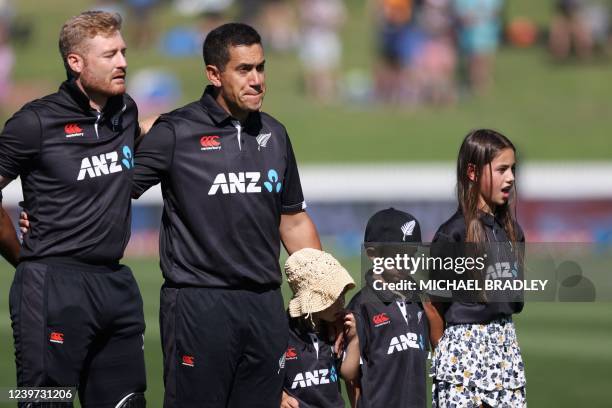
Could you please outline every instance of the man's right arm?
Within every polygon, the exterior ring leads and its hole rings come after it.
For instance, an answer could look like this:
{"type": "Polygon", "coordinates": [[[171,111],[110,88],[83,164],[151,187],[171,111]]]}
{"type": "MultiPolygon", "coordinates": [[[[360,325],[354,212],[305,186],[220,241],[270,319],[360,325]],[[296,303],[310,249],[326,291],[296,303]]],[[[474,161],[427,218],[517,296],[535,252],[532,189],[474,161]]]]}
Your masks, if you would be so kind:
{"type": "MultiPolygon", "coordinates": [[[[41,139],[41,133],[40,122],[36,113],[27,109],[22,109],[8,120],[0,136],[0,190],[2,189],[18,176],[29,169],[40,151],[41,139]]],[[[13,265],[17,264],[19,255],[20,245],[13,225],[4,208],[0,208],[0,254],[13,265]]]]}
{"type": "Polygon", "coordinates": [[[0,254],[10,263],[14,266],[16,266],[19,258],[20,246],[12,221],[4,209],[5,208],[0,208],[0,254]]]}
{"type": "MultiPolygon", "coordinates": [[[[14,266],[16,266],[18,262],[20,249],[20,244],[18,240],[14,226],[10,218],[4,209],[5,208],[0,207],[0,254],[10,263],[14,266]]],[[[11,179],[1,176],[0,177],[0,190],[10,183],[11,179]]],[[[0,201],[1,203],[2,195],[0,191],[0,201]]]]}
{"type": "Polygon", "coordinates": [[[147,190],[151,187],[159,183],[164,175],[169,171],[174,152],[175,142],[175,136],[173,127],[167,122],[158,120],[145,137],[140,138],[135,150],[135,163],[132,190],[132,198],[138,198],[147,190]]]}

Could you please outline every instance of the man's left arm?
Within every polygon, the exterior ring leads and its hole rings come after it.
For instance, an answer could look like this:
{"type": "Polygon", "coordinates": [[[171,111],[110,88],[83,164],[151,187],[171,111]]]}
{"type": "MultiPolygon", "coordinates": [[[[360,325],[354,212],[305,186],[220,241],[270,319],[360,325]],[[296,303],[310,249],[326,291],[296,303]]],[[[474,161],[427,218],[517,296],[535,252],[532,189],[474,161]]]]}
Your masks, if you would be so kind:
{"type": "Polygon", "coordinates": [[[281,195],[282,212],[279,229],[282,243],[289,255],[303,248],[308,248],[321,249],[321,245],[318,233],[313,222],[305,210],[306,206],[303,194],[296,160],[289,137],[287,135],[286,154],[287,165],[284,173],[283,189],[281,195]]]}
{"type": "Polygon", "coordinates": [[[314,224],[306,211],[299,211],[299,212],[281,215],[281,220],[279,229],[282,242],[286,250],[289,255],[303,248],[308,248],[321,249],[321,245],[318,233],[314,224]]]}

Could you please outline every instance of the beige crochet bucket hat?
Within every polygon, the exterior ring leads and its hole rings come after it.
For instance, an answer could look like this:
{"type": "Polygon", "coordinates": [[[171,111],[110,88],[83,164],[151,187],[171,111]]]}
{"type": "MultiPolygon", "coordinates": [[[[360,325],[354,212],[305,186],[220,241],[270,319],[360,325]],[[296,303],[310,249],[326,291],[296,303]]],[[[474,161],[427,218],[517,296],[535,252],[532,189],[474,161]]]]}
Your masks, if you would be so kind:
{"type": "Polygon", "coordinates": [[[309,248],[304,248],[292,254],[285,263],[285,271],[288,283],[294,294],[289,303],[289,313],[291,317],[297,317],[322,311],[332,305],[345,290],[355,287],[355,282],[345,268],[330,254],[320,250],[309,248]]]}

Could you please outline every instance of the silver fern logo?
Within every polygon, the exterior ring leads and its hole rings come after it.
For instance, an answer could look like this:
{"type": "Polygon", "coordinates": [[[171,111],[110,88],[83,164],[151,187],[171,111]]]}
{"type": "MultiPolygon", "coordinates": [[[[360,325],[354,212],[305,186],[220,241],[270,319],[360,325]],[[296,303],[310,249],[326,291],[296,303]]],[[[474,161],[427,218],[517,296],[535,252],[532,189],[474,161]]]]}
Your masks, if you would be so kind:
{"type": "Polygon", "coordinates": [[[259,134],[256,138],[256,140],[258,144],[258,151],[261,150],[262,147],[266,147],[267,143],[271,136],[271,133],[268,133],[264,134],[259,134]]]}
{"type": "Polygon", "coordinates": [[[401,229],[403,233],[403,237],[402,241],[405,241],[407,235],[408,236],[412,236],[412,234],[416,224],[416,220],[411,220],[413,221],[408,222],[403,225],[402,225],[401,229]]]}
{"type": "Polygon", "coordinates": [[[278,362],[279,364],[279,368],[277,374],[280,374],[281,370],[285,368],[286,360],[286,354],[284,351],[281,357],[278,362]]]}

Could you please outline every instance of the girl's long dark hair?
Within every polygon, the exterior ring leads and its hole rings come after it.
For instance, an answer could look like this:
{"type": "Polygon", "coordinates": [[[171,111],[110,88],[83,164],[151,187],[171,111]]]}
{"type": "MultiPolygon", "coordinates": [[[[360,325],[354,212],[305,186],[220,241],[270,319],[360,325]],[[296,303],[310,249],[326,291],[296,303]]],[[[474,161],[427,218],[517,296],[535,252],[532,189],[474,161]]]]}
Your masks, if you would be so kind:
{"type": "MultiPolygon", "coordinates": [[[[465,138],[460,148],[457,163],[457,197],[460,209],[465,219],[466,229],[466,242],[481,243],[486,241],[485,233],[479,216],[480,180],[484,171],[488,171],[492,177],[491,161],[504,149],[509,148],[516,152],[515,147],[509,139],[497,131],[486,129],[478,129],[470,132],[465,138]],[[468,178],[468,170],[472,165],[476,175],[474,182],[468,178]]],[[[495,210],[495,216],[501,223],[511,242],[516,242],[517,238],[515,215],[515,207],[516,187],[513,194],[505,205],[497,206],[495,210]]]]}

